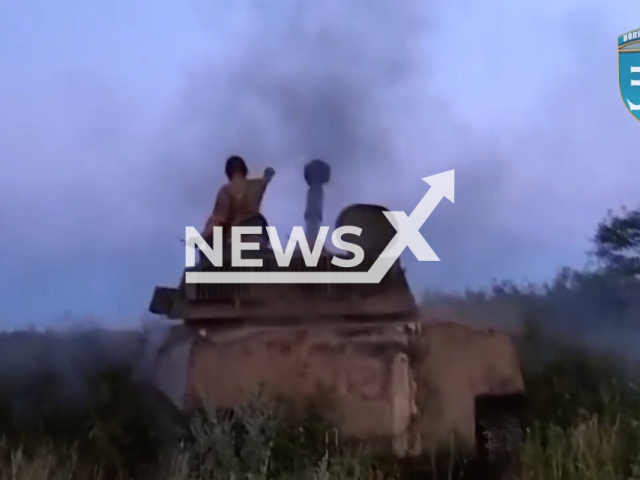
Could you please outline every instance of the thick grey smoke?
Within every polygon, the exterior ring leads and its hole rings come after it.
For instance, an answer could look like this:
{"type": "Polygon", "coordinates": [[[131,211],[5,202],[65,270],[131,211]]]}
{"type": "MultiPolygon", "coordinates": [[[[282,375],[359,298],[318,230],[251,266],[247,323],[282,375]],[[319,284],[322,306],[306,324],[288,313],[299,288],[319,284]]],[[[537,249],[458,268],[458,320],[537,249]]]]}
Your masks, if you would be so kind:
{"type": "MultiPolygon", "coordinates": [[[[219,67],[196,69],[190,76],[185,93],[168,124],[170,130],[181,129],[175,138],[174,152],[181,151],[186,163],[172,162],[172,166],[180,168],[179,178],[183,179],[185,201],[194,205],[210,202],[213,186],[222,180],[223,160],[234,151],[242,154],[252,163],[280,167],[282,174],[295,173],[300,184],[303,160],[318,157],[331,162],[335,172],[337,201],[344,201],[339,191],[348,188],[358,191],[366,188],[367,176],[358,177],[374,170],[392,176],[397,168],[395,138],[401,116],[398,111],[403,101],[410,100],[405,93],[423,62],[416,62],[422,24],[415,19],[422,18],[411,7],[398,5],[385,0],[370,2],[351,2],[348,6],[335,2],[311,3],[295,7],[287,3],[243,11],[246,21],[227,33],[229,43],[234,46],[224,64],[219,67]],[[196,197],[196,192],[207,192],[207,197],[196,197]]],[[[294,186],[282,182],[280,188],[298,202],[294,186]]]]}
{"type": "Polygon", "coordinates": [[[453,168],[457,169],[458,191],[455,209],[445,200],[425,230],[431,243],[447,262],[446,267],[434,264],[417,266],[409,271],[420,286],[430,282],[442,288],[479,281],[487,276],[487,265],[494,262],[493,274],[519,261],[527,242],[499,229],[494,216],[507,194],[504,156],[493,140],[482,138],[461,122],[430,92],[430,67],[423,40],[428,37],[433,6],[378,0],[347,2],[312,2],[296,5],[287,2],[243,9],[239,7],[235,17],[228,11],[207,11],[207,17],[226,19],[211,26],[228,42],[225,60],[191,70],[183,96],[167,119],[165,136],[159,144],[159,169],[151,183],[164,186],[156,197],[175,221],[174,228],[188,220],[199,226],[212,204],[215,189],[223,180],[223,160],[234,152],[246,157],[250,165],[274,166],[278,172],[265,201],[269,222],[286,229],[302,221],[305,184],[302,179],[303,161],[320,157],[331,164],[334,172],[328,189],[325,222],[332,222],[340,209],[350,202],[370,202],[410,212],[428,188],[419,178],[453,168]],[[476,244],[490,245],[484,258],[476,254],[476,244]]]}
{"type": "MultiPolygon", "coordinates": [[[[444,201],[424,227],[425,235],[441,258],[441,264],[418,264],[407,254],[408,271],[416,292],[484,285],[493,277],[548,279],[557,265],[582,263],[588,235],[605,210],[634,196],[633,171],[634,126],[620,104],[615,87],[615,57],[608,46],[607,32],[597,28],[602,17],[571,13],[571,5],[544,8],[544,31],[527,15],[537,8],[533,3],[516,7],[465,2],[465,9],[444,2],[401,3],[384,0],[341,2],[202,2],[201,18],[211,34],[188,38],[194,50],[207,51],[176,63],[176,50],[167,51],[164,76],[149,82],[155,64],[122,74],[115,63],[104,66],[109,76],[79,68],[58,81],[65,91],[34,86],[22,96],[9,97],[19,125],[0,144],[4,157],[16,160],[0,180],[8,199],[0,209],[0,220],[7,231],[20,231],[20,238],[1,237],[0,244],[13,253],[4,260],[0,283],[10,298],[7,316],[24,315],[21,283],[39,283],[29,298],[29,321],[68,309],[75,314],[94,314],[124,323],[144,308],[154,284],[175,282],[184,259],[178,241],[187,225],[202,226],[221,182],[223,161],[230,153],[242,154],[254,166],[272,165],[279,170],[264,203],[269,222],[285,229],[302,222],[304,197],[303,162],[317,156],[333,164],[334,177],[327,189],[327,223],[349,202],[370,202],[409,212],[428,188],[419,178],[455,167],[457,178],[456,205],[444,201]],[[555,40],[566,39],[566,28],[589,31],[576,51],[556,47],[555,40]],[[149,88],[137,92],[129,74],[149,88]],[[41,231],[48,231],[47,242],[41,241],[41,231]],[[503,40],[513,34],[517,45],[503,40]],[[470,18],[482,11],[482,19],[470,18]]],[[[158,33],[157,16],[140,25],[138,38],[151,29],[158,33]]],[[[180,25],[170,25],[166,37],[180,37],[180,25]]],[[[131,51],[142,49],[132,42],[131,51]]]]}

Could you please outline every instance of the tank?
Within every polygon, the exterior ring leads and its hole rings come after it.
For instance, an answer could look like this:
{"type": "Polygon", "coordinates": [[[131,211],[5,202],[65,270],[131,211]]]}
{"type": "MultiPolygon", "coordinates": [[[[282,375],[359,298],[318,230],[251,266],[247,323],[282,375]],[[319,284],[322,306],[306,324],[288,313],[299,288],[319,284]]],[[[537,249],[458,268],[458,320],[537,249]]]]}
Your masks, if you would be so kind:
{"type": "MultiPolygon", "coordinates": [[[[156,287],[149,310],[175,322],[153,360],[151,375],[154,384],[184,413],[206,404],[209,408],[234,408],[247,401],[258,388],[300,406],[313,402],[324,406],[326,418],[336,424],[345,436],[371,442],[401,458],[420,457],[450,443],[455,436],[457,448],[465,450],[487,468],[501,470],[494,478],[518,478],[518,444],[522,439],[525,390],[516,350],[507,334],[431,317],[427,306],[417,306],[399,259],[379,284],[184,284],[184,274],[177,288],[156,287]]],[[[365,249],[365,260],[357,269],[368,269],[396,233],[384,215],[385,206],[358,204],[345,207],[336,219],[335,226],[353,225],[362,228],[362,235],[347,239],[365,249]]],[[[305,232],[314,239],[323,218],[324,185],[331,179],[329,165],[316,159],[305,166],[304,177],[309,187],[305,212],[305,232]]],[[[332,256],[341,254],[324,246],[317,267],[305,267],[300,251],[295,252],[288,269],[331,271],[340,269],[331,263],[332,256]]],[[[264,260],[264,268],[279,269],[266,239],[255,254],[264,260]]],[[[230,269],[227,251],[223,267],[215,267],[204,258],[191,270],[208,271],[230,269]]],[[[266,225],[266,220],[260,216],[256,224],[266,225]]]]}

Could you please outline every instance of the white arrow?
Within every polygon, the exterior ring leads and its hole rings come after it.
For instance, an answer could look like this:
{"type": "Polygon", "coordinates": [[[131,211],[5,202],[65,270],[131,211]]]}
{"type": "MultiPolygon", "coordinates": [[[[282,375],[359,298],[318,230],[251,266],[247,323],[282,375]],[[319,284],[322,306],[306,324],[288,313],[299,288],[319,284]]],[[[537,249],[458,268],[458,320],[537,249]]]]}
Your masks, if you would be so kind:
{"type": "Polygon", "coordinates": [[[383,212],[387,218],[398,232],[391,241],[386,251],[386,255],[394,256],[399,255],[408,246],[419,261],[439,261],[438,257],[421,235],[418,232],[443,198],[447,198],[454,203],[454,169],[437,175],[423,178],[425,182],[432,186],[415,208],[409,217],[403,212],[383,212]]]}
{"type": "Polygon", "coordinates": [[[394,237],[368,272],[367,276],[371,276],[371,282],[376,283],[380,281],[399,257],[405,248],[409,247],[419,261],[440,261],[438,256],[420,233],[420,229],[444,197],[454,203],[455,195],[455,169],[421,179],[431,186],[429,190],[414,209],[409,217],[402,211],[383,212],[397,231],[394,237]]]}
{"type": "Polygon", "coordinates": [[[422,226],[433,212],[442,199],[446,198],[453,203],[455,202],[455,171],[454,169],[438,174],[422,178],[422,180],[431,186],[429,190],[412,212],[411,217],[413,224],[413,218],[416,218],[415,222],[422,226]]]}

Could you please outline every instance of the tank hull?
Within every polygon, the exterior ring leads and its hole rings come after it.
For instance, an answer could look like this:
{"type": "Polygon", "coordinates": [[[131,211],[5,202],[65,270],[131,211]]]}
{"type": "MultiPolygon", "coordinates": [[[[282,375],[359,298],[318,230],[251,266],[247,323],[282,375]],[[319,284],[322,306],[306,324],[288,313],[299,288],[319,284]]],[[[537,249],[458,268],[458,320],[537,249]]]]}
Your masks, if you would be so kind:
{"type": "Polygon", "coordinates": [[[200,406],[217,409],[239,407],[260,389],[269,396],[282,398],[301,409],[310,404],[322,405],[325,417],[340,428],[343,435],[386,446],[398,457],[418,456],[451,441],[451,436],[455,435],[458,447],[478,453],[478,401],[524,396],[524,385],[515,351],[508,336],[488,330],[484,331],[453,323],[405,322],[390,321],[386,324],[352,324],[240,329],[221,331],[183,326],[173,327],[164,344],[157,352],[151,372],[152,380],[181,410],[188,412],[200,406]]]}

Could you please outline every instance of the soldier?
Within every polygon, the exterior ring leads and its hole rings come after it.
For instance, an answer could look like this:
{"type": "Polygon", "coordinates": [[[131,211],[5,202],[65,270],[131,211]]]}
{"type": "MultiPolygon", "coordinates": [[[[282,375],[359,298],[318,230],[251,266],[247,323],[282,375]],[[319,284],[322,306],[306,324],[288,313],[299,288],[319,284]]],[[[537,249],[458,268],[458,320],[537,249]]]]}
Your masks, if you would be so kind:
{"type": "Polygon", "coordinates": [[[267,186],[275,174],[274,169],[270,167],[266,169],[262,178],[256,179],[247,179],[248,169],[243,159],[238,156],[232,156],[226,161],[225,172],[229,181],[221,187],[218,193],[213,210],[205,225],[202,236],[207,242],[212,243],[213,237],[213,227],[222,225],[224,238],[229,240],[230,232],[230,227],[252,218],[260,217],[260,208],[263,196],[267,186]]]}

